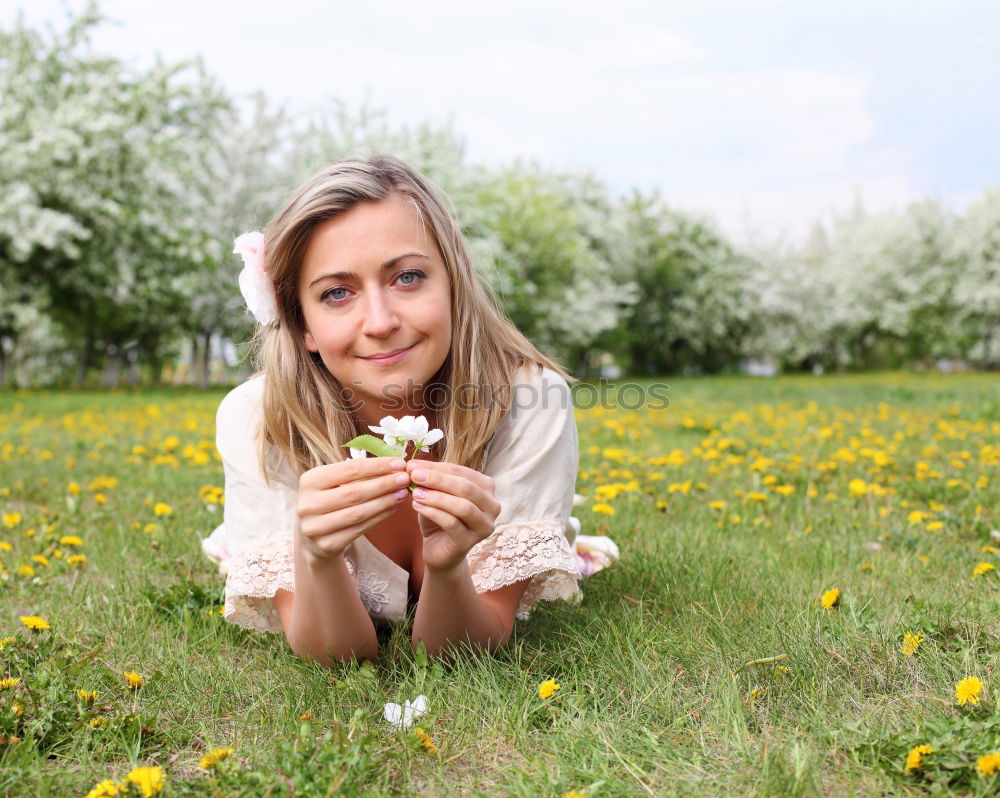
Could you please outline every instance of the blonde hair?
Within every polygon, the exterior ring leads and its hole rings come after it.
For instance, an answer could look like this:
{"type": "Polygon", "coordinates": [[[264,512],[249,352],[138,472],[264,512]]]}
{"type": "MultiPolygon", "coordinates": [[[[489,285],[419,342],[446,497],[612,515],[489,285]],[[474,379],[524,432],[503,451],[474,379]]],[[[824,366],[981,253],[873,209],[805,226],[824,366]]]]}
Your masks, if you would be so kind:
{"type": "Polygon", "coordinates": [[[401,196],[411,203],[438,246],[450,279],[452,339],[447,358],[431,382],[453,399],[461,386],[475,386],[482,401],[474,408],[458,401],[449,401],[433,421],[445,431],[444,451],[437,450],[438,459],[479,469],[486,446],[508,410],[518,371],[527,366],[548,367],[570,379],[557,364],[545,356],[498,310],[492,290],[476,275],[458,223],[426,179],[398,158],[379,154],[367,160],[342,160],[323,169],[300,187],[268,224],[265,231],[267,272],[276,285],[278,323],[258,328],[254,340],[257,365],[264,373],[263,426],[260,442],[260,462],[268,474],[267,446],[275,447],[297,474],[320,465],[341,461],[348,455],[342,444],[365,431],[349,407],[351,395],[304,344],[305,325],[298,297],[299,272],[311,235],[319,224],[348,211],[360,203],[401,196]]]}

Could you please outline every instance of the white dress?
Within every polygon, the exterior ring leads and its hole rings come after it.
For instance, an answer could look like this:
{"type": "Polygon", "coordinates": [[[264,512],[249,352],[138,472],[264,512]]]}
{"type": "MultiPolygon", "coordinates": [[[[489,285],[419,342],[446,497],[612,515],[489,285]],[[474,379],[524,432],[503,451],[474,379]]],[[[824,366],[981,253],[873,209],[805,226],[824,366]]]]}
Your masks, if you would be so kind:
{"type": "MultiPolygon", "coordinates": [[[[525,579],[530,580],[517,609],[517,618],[526,618],[537,601],[559,599],[580,600],[581,566],[573,544],[579,530],[578,522],[570,517],[577,471],[578,443],[571,393],[565,381],[554,371],[533,367],[513,389],[511,410],[498,427],[485,452],[481,472],[494,478],[495,495],[502,508],[493,533],[468,552],[467,561],[476,592],[491,591],[525,579]]],[[[203,542],[204,551],[218,561],[227,578],[225,619],[245,627],[272,632],[282,631],[273,598],[278,589],[294,592],[293,536],[296,530],[297,476],[275,450],[267,455],[271,482],[267,484],[258,465],[257,435],[260,428],[263,376],[255,377],[234,389],[223,399],[217,414],[217,444],[225,469],[224,523],[203,542]]],[[[361,535],[345,551],[345,559],[357,585],[361,601],[373,619],[400,620],[406,616],[409,574],[361,535]]]]}

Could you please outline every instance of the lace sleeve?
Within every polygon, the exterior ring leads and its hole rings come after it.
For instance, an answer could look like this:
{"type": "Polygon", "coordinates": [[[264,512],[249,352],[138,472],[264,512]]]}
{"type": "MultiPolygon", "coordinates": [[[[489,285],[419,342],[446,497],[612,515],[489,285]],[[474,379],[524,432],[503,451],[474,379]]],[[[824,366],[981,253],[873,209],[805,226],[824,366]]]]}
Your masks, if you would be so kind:
{"type": "Polygon", "coordinates": [[[516,616],[522,620],[527,618],[533,605],[542,600],[566,599],[577,601],[581,595],[578,585],[580,575],[574,554],[567,541],[564,527],[557,522],[514,523],[497,527],[491,535],[473,548],[467,558],[474,587],[479,592],[494,590],[526,579],[530,580],[516,611],[516,616]]]}
{"type": "Polygon", "coordinates": [[[272,599],[279,588],[294,593],[294,560],[291,541],[279,541],[243,549],[233,557],[226,583],[225,619],[242,627],[268,632],[282,632],[282,626],[272,599]]]}
{"type": "Polygon", "coordinates": [[[261,424],[262,379],[254,378],[233,390],[221,403],[217,417],[217,446],[222,458],[225,475],[224,525],[227,556],[226,607],[224,617],[228,621],[250,629],[272,632],[282,632],[273,598],[278,589],[294,590],[293,538],[297,520],[297,478],[277,456],[270,462],[271,480],[265,479],[260,467],[257,450],[257,438],[261,424]]]}
{"type": "Polygon", "coordinates": [[[580,575],[574,553],[567,534],[577,472],[577,435],[571,394],[565,381],[551,369],[536,369],[514,387],[511,410],[498,427],[488,447],[483,471],[494,479],[495,497],[502,507],[493,533],[474,547],[467,558],[474,585],[480,593],[525,580],[530,580],[517,609],[517,618],[526,618],[532,606],[540,600],[567,599],[578,600],[581,594],[577,585],[580,575]]]}

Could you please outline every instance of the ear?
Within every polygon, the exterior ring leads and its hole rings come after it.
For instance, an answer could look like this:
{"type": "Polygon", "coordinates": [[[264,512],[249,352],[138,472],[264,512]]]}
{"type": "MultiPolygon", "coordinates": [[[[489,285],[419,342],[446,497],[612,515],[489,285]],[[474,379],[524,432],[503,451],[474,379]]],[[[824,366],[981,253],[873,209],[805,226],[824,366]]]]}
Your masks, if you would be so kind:
{"type": "Polygon", "coordinates": [[[318,347],[315,342],[315,341],[310,332],[307,329],[303,334],[303,339],[307,350],[314,353],[318,351],[318,347]]]}

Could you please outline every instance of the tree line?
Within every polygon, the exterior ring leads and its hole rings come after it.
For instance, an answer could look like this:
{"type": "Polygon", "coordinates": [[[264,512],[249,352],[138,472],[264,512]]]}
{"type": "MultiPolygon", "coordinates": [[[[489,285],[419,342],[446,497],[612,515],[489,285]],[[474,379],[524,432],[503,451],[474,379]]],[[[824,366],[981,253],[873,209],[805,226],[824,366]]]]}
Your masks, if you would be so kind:
{"type": "Polygon", "coordinates": [[[409,160],[447,194],[470,242],[477,268],[494,287],[504,311],[530,338],[580,376],[592,376],[610,362],[632,374],[718,373],[755,362],[786,370],[894,367],[949,359],[991,368],[1000,358],[1000,186],[985,192],[958,214],[929,199],[889,213],[869,214],[859,205],[798,243],[771,239],[735,244],[710,220],[672,208],[659,192],[614,195],[591,174],[558,172],[522,160],[492,168],[467,161],[460,138],[449,124],[390,125],[383,111],[331,102],[295,119],[263,97],[233,98],[197,61],[138,68],[92,50],[91,34],[102,18],[93,6],[59,29],[35,30],[19,20],[0,37],[0,385],[158,382],[166,365],[188,358],[192,382],[208,383],[210,354],[223,342],[244,343],[252,330],[235,281],[241,265],[231,250],[235,235],[261,226],[291,188],[324,163],[350,155],[390,152],[409,160]]]}

